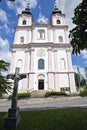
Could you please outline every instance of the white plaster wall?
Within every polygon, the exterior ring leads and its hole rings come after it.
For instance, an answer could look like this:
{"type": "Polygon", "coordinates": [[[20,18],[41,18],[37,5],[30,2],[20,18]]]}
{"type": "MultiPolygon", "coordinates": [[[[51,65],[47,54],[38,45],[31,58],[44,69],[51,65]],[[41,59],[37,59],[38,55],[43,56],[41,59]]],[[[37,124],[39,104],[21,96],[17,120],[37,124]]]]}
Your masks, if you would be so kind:
{"type": "Polygon", "coordinates": [[[64,17],[60,17],[62,16],[55,14],[57,15],[52,16],[52,24],[54,25],[58,25],[56,22],[58,20],[62,21],[61,22],[61,24],[59,24],[59,27],[61,25],[65,25],[65,22],[64,17]]]}
{"type": "Polygon", "coordinates": [[[69,87],[69,83],[68,74],[60,74],[59,77],[59,86],[62,87],[69,87]]]}
{"type": "Polygon", "coordinates": [[[22,14],[22,16],[19,16],[18,25],[19,26],[31,26],[32,24],[32,16],[30,15],[26,15],[22,14]],[[26,20],[26,25],[24,25],[22,24],[23,20],[26,20]]]}
{"type": "Polygon", "coordinates": [[[58,57],[58,70],[61,72],[67,72],[68,70],[67,57],[66,50],[61,49],[60,51],[59,49],[57,53],[58,57]],[[65,60],[65,69],[62,70],[61,68],[60,61],[62,58],[65,60]]]}
{"type": "Polygon", "coordinates": [[[48,42],[53,42],[53,32],[52,28],[48,28],[47,32],[48,34],[48,42]]]}
{"type": "Polygon", "coordinates": [[[44,43],[48,41],[47,28],[45,27],[35,27],[34,30],[35,28],[34,32],[35,30],[35,35],[32,41],[35,42],[37,42],[40,43],[38,42],[42,43],[40,42],[44,43]],[[40,29],[45,30],[45,39],[38,39],[38,30],[40,29]]]}
{"type": "Polygon", "coordinates": [[[63,42],[61,42],[61,44],[65,43],[65,40],[64,29],[56,29],[54,32],[55,38],[54,36],[54,40],[56,43],[60,43],[59,40],[59,36],[62,36],[63,38],[63,42]]]}
{"type": "Polygon", "coordinates": [[[26,43],[27,45],[27,37],[28,31],[26,30],[19,30],[17,31],[16,44],[25,44],[26,43]],[[21,43],[20,41],[20,37],[24,37],[24,43],[21,43]]]}
{"type": "Polygon", "coordinates": [[[14,68],[17,67],[17,63],[19,59],[22,60],[22,68],[20,73],[23,73],[24,71],[24,67],[25,55],[24,51],[17,51],[15,55],[15,59],[14,68]]]}
{"type": "Polygon", "coordinates": [[[44,73],[48,71],[48,56],[47,47],[36,47],[35,50],[35,59],[34,57],[35,68],[34,69],[36,73],[44,73]],[[45,65],[45,69],[43,70],[39,70],[38,67],[38,60],[40,59],[44,59],[45,65]],[[45,49],[46,56],[38,57],[37,54],[38,49],[42,49],[40,48],[45,49]]]}

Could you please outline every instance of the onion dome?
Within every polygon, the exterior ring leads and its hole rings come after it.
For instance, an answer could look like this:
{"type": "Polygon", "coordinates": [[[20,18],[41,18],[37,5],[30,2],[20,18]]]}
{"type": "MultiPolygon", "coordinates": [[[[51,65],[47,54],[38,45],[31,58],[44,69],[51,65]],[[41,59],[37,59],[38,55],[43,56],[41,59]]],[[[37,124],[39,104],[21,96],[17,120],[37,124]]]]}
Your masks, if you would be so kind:
{"type": "Polygon", "coordinates": [[[54,11],[53,9],[52,14],[57,14],[55,13],[62,14],[62,13],[58,8],[57,3],[55,3],[54,7],[54,11]]]}
{"type": "Polygon", "coordinates": [[[29,5],[28,3],[26,9],[22,11],[22,14],[31,14],[29,6],[29,5]]]}

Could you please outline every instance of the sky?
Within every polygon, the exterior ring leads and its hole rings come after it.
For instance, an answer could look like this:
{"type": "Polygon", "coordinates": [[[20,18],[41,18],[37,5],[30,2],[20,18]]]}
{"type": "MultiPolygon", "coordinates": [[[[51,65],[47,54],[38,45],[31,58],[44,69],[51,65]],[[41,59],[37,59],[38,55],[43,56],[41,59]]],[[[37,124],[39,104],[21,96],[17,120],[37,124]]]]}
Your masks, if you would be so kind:
{"type": "MultiPolygon", "coordinates": [[[[54,3],[56,2],[58,6],[58,7],[65,15],[65,19],[66,23],[69,27],[69,31],[70,30],[76,25],[73,25],[71,17],[72,18],[74,15],[74,10],[77,6],[78,4],[82,2],[82,0],[15,0],[15,2],[13,2],[6,0],[2,0],[2,2],[0,2],[0,60],[2,60],[2,59],[10,63],[11,61],[11,49],[10,45],[13,43],[15,31],[14,33],[14,27],[17,26],[18,16],[26,7],[28,2],[30,3],[30,7],[33,17],[35,25],[36,24],[40,24],[38,23],[42,20],[43,23],[46,24],[50,22],[50,13],[51,15],[53,8],[54,10],[54,3]]],[[[83,50],[79,56],[72,55],[72,60],[74,71],[77,72],[77,66],[78,66],[80,71],[83,76],[85,76],[84,66],[85,67],[87,67],[87,50],[83,50]]]]}

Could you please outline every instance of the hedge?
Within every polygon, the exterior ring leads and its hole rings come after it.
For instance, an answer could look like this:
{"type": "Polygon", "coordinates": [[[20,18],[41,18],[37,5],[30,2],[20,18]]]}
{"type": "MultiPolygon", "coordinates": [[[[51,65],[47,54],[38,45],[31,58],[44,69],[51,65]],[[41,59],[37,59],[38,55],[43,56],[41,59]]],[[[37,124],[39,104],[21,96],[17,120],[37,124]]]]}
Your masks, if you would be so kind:
{"type": "Polygon", "coordinates": [[[54,96],[68,96],[68,94],[64,92],[57,92],[53,91],[51,92],[47,92],[45,93],[45,97],[54,96]]]}
{"type": "Polygon", "coordinates": [[[87,89],[83,90],[85,91],[81,91],[79,95],[83,97],[86,96],[87,96],[87,89]]]}
{"type": "MultiPolygon", "coordinates": [[[[30,93],[18,93],[17,96],[18,99],[28,97],[32,96],[31,95],[30,93]]],[[[8,98],[8,99],[12,98],[12,93],[8,98]]]]}

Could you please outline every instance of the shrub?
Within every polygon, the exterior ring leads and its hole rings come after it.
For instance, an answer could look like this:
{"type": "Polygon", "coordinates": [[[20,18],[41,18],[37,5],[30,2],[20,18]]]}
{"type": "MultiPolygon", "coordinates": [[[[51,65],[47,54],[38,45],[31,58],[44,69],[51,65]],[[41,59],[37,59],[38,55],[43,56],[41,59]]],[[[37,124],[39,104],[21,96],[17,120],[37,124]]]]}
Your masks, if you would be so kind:
{"type": "Polygon", "coordinates": [[[68,96],[68,94],[64,92],[57,92],[51,91],[53,92],[47,92],[45,93],[45,97],[54,96],[68,96]]]}
{"type": "Polygon", "coordinates": [[[79,95],[83,97],[86,96],[87,96],[87,89],[83,90],[85,91],[81,91],[79,95]]]}
{"type": "MultiPolygon", "coordinates": [[[[18,93],[17,95],[18,99],[28,97],[32,96],[30,94],[30,93],[18,93]]],[[[12,93],[8,98],[10,98],[8,99],[12,98],[12,93]]]]}

